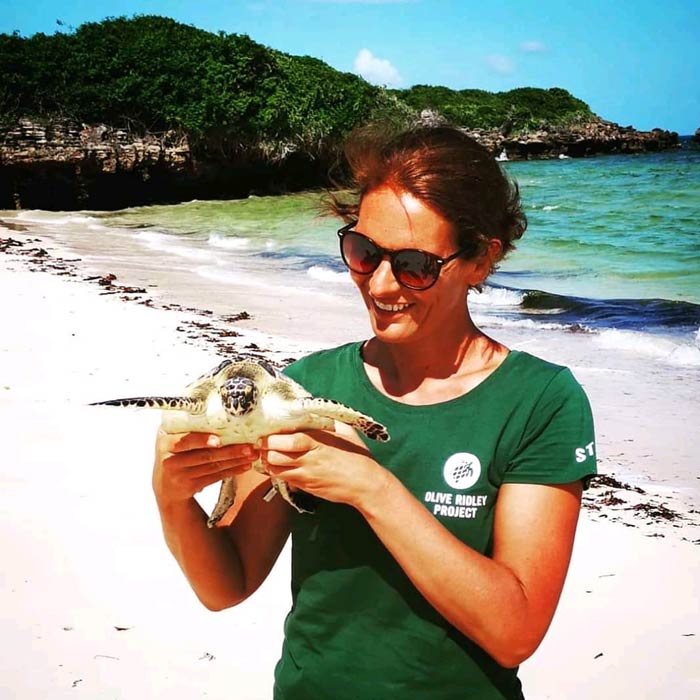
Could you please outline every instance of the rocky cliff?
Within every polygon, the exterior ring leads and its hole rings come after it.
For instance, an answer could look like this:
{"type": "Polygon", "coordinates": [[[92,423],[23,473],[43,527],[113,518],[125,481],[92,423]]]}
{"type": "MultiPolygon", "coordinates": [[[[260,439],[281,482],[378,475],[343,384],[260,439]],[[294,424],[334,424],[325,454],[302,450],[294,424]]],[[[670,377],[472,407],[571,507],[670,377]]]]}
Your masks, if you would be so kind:
{"type": "Polygon", "coordinates": [[[0,208],[39,208],[52,210],[91,209],[113,209],[153,203],[171,203],[198,198],[203,199],[247,197],[251,193],[272,194],[323,185],[329,163],[300,151],[270,153],[260,150],[239,150],[234,156],[195,150],[186,135],[173,131],[142,136],[104,125],[87,125],[64,121],[44,123],[23,119],[16,124],[0,128],[0,208]]]}
{"type": "MultiPolygon", "coordinates": [[[[245,197],[252,193],[276,193],[326,185],[328,171],[334,157],[331,149],[324,158],[290,148],[284,157],[270,157],[260,150],[240,149],[233,155],[194,149],[185,135],[175,132],[141,135],[103,125],[86,125],[68,121],[40,123],[23,119],[9,126],[0,127],[0,208],[87,209],[112,209],[151,203],[170,203],[197,198],[204,199],[245,197]]],[[[494,155],[510,159],[580,157],[603,153],[637,153],[677,147],[678,134],[660,130],[642,132],[600,120],[565,129],[543,126],[540,130],[517,135],[509,134],[507,129],[488,131],[476,130],[467,132],[489,148],[494,155]]]]}
{"type": "Polygon", "coordinates": [[[507,129],[487,132],[476,130],[467,132],[485,145],[495,154],[505,154],[510,160],[567,157],[583,157],[602,154],[632,154],[670,149],[680,146],[678,133],[657,129],[650,131],[638,131],[630,126],[621,126],[595,117],[583,123],[564,127],[550,126],[543,124],[540,129],[517,135],[510,134],[507,129]]]}

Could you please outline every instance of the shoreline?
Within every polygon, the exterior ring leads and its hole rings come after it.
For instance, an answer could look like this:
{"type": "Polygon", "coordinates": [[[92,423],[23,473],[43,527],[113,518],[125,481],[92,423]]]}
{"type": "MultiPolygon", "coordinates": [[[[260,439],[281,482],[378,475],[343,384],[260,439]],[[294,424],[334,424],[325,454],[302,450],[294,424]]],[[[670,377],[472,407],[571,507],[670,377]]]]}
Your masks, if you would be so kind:
{"type": "MultiPolygon", "coordinates": [[[[255,309],[232,309],[228,315],[170,304],[146,286],[142,292],[66,256],[46,237],[27,230],[0,235],[0,292],[9,312],[0,346],[0,420],[7,430],[6,459],[2,467],[4,544],[9,555],[2,596],[3,642],[13,653],[3,665],[3,692],[27,699],[74,697],[221,697],[234,691],[247,700],[269,700],[284,618],[290,601],[287,550],[262,588],[242,606],[213,615],[198,604],[163,544],[149,483],[153,436],[159,419],[156,412],[119,412],[90,408],[84,404],[133,390],[168,391],[217,364],[216,356],[232,352],[261,353],[278,365],[322,345],[266,334],[238,314],[255,309]]],[[[587,492],[571,569],[557,616],[540,650],[524,665],[521,673],[527,700],[555,698],[606,700],[629,695],[650,700],[695,697],[700,686],[697,664],[699,649],[700,533],[696,491],[668,471],[666,484],[643,477],[658,462],[675,460],[674,469],[695,477],[697,462],[688,437],[698,409],[695,388],[678,369],[671,397],[664,371],[641,377],[619,357],[602,368],[577,338],[518,333],[511,344],[572,366],[591,398],[598,429],[600,471],[609,476],[587,492]]],[[[209,508],[217,494],[204,492],[202,502],[209,508]]]]}
{"type": "MultiPolygon", "coordinates": [[[[0,219],[0,254],[15,256],[28,267],[100,287],[100,295],[117,297],[135,305],[195,315],[177,326],[185,342],[216,349],[221,358],[232,352],[257,353],[269,351],[278,367],[315,350],[369,337],[371,331],[363,304],[355,294],[339,297],[314,290],[231,284],[220,286],[216,281],[197,277],[194,282],[179,271],[183,263],[163,254],[160,266],[139,264],[145,253],[131,251],[119,264],[103,253],[95,256],[94,243],[74,246],[49,227],[14,223],[0,219]]],[[[695,451],[680,426],[700,423],[700,374],[696,365],[674,363],[677,346],[668,357],[636,352],[636,348],[608,342],[615,331],[586,333],[536,328],[530,321],[502,324],[497,316],[484,315],[476,298],[470,307],[475,320],[485,332],[510,348],[527,351],[544,359],[570,368],[587,392],[594,408],[598,446],[599,469],[628,485],[644,488],[661,498],[667,495],[683,501],[682,510],[700,502],[700,482],[695,451]],[[678,437],[672,441],[656,439],[661,418],[665,431],[678,437]]]]}
{"type": "MultiPolygon", "coordinates": [[[[61,210],[116,209],[147,204],[172,204],[199,198],[244,198],[252,194],[276,194],[329,186],[328,173],[339,155],[339,145],[331,141],[317,152],[282,142],[275,145],[286,154],[279,159],[253,147],[222,158],[216,143],[212,149],[214,156],[193,147],[186,135],[174,132],[137,134],[106,124],[84,124],[67,119],[18,117],[14,122],[0,127],[0,208],[61,210]]],[[[581,158],[603,155],[637,155],[681,148],[683,143],[676,132],[657,128],[647,131],[619,125],[592,114],[586,121],[563,127],[544,123],[537,129],[508,133],[501,128],[461,128],[491,152],[494,158],[505,160],[539,160],[581,158]]]]}
{"type": "MultiPolygon", "coordinates": [[[[525,350],[550,361],[569,366],[585,388],[593,405],[598,445],[598,468],[602,478],[595,481],[603,492],[598,500],[590,493],[584,499],[584,507],[595,512],[600,509],[599,501],[611,511],[603,516],[629,524],[681,520],[688,518],[700,523],[700,488],[693,464],[689,472],[672,480],[648,470],[647,464],[659,455],[658,449],[652,454],[647,443],[635,448],[630,444],[643,437],[624,437],[626,451],[614,452],[600,423],[612,418],[609,409],[623,407],[635,411],[634,400],[618,397],[618,403],[604,408],[594,400],[596,394],[623,387],[635,369],[626,368],[619,358],[610,358],[603,369],[585,361],[586,349],[576,351],[576,346],[587,340],[571,334],[557,334],[498,328],[485,329],[512,348],[525,350]],[[647,469],[630,469],[636,461],[647,469]],[[673,502],[669,508],[664,499],[673,502]],[[646,503],[639,495],[648,497],[646,503]]],[[[218,313],[209,308],[179,304],[155,285],[139,286],[123,284],[113,272],[98,273],[93,269],[84,270],[80,258],[64,258],[61,244],[53,251],[54,242],[24,230],[25,240],[18,236],[0,239],[0,254],[14,258],[24,267],[75,281],[82,285],[98,285],[100,296],[115,297],[127,304],[134,304],[162,312],[183,315],[175,327],[178,338],[185,344],[214,353],[219,359],[235,353],[262,357],[279,368],[313,351],[366,336],[370,331],[367,323],[358,335],[324,325],[322,329],[312,323],[295,335],[293,324],[283,324],[284,334],[270,332],[279,317],[268,318],[266,304],[261,317],[260,309],[253,305],[253,312],[237,307],[233,313],[218,313]],[[322,334],[330,334],[331,341],[311,341],[322,334]]],[[[685,399],[693,401],[693,386],[686,388],[685,399]]],[[[679,383],[688,373],[687,368],[679,368],[679,383]]],[[[208,369],[203,366],[189,372],[197,376],[208,369]]],[[[359,304],[352,312],[364,314],[359,304]]],[[[631,423],[619,415],[616,422],[631,423]]],[[[638,387],[642,378],[635,378],[638,387]]]]}

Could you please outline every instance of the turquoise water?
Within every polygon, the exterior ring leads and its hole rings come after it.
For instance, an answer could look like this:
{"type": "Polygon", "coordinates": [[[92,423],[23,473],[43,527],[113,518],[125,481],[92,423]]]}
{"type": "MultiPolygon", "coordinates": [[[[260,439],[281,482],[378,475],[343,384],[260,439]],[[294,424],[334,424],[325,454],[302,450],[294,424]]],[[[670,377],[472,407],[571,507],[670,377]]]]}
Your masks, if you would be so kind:
{"type": "MultiPolygon", "coordinates": [[[[515,251],[494,275],[484,293],[473,298],[470,304],[476,313],[502,325],[527,323],[541,328],[596,332],[619,331],[669,337],[688,345],[700,357],[700,152],[686,141],[682,149],[657,154],[504,163],[504,167],[518,182],[530,226],[515,251]]],[[[48,223],[67,243],[112,252],[127,241],[143,265],[173,265],[195,285],[205,279],[222,289],[227,285],[264,290],[272,300],[284,298],[285,290],[305,290],[320,295],[349,299],[356,294],[337,252],[336,220],[321,215],[321,193],[309,193],[228,201],[195,201],[184,204],[133,208],[117,212],[86,212],[76,213],[20,212],[15,218],[48,223]]],[[[640,341],[635,335],[624,339],[631,347],[640,341]]]]}
{"type": "MultiPolygon", "coordinates": [[[[529,226],[515,253],[503,263],[494,281],[506,286],[598,299],[612,298],[681,300],[700,305],[700,150],[685,149],[658,154],[549,161],[524,161],[505,164],[505,168],[519,184],[529,226]]],[[[276,250],[279,256],[307,257],[310,263],[328,265],[330,269],[341,270],[336,255],[335,221],[318,216],[319,195],[308,193],[281,197],[253,197],[246,200],[195,202],[172,206],[141,207],[103,215],[101,221],[111,226],[143,226],[192,240],[207,238],[212,245],[256,252],[276,250]]]]}
{"type": "Polygon", "coordinates": [[[640,156],[600,157],[595,159],[512,163],[507,168],[520,184],[530,225],[518,253],[502,267],[504,283],[563,294],[597,298],[656,298],[700,303],[700,150],[685,150],[640,156]]]}

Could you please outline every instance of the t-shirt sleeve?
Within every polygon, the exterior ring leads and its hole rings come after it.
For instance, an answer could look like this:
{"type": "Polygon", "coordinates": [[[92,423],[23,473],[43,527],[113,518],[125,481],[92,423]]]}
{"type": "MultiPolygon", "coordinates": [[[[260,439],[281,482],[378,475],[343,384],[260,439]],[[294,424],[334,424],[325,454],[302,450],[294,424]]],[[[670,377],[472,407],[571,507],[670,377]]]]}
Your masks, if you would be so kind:
{"type": "Polygon", "coordinates": [[[314,385],[313,379],[315,375],[313,368],[319,364],[317,356],[319,353],[309,355],[305,356],[293,362],[282,370],[285,375],[299,384],[312,393],[318,388],[315,386],[309,386],[309,384],[314,385]]]}
{"type": "Polygon", "coordinates": [[[593,419],[590,404],[585,393],[570,371],[564,367],[550,381],[535,404],[527,421],[519,444],[507,465],[503,483],[558,484],[569,483],[582,479],[585,487],[596,472],[595,441],[593,419]]]}
{"type": "Polygon", "coordinates": [[[348,373],[349,364],[353,355],[359,352],[360,343],[356,342],[333,348],[313,352],[293,362],[282,370],[284,374],[301,385],[314,396],[338,400],[343,400],[335,395],[339,380],[348,373]]]}
{"type": "Polygon", "coordinates": [[[302,383],[304,375],[304,369],[306,362],[305,363],[306,358],[302,358],[297,360],[285,367],[282,371],[285,375],[297,382],[302,383]]]}

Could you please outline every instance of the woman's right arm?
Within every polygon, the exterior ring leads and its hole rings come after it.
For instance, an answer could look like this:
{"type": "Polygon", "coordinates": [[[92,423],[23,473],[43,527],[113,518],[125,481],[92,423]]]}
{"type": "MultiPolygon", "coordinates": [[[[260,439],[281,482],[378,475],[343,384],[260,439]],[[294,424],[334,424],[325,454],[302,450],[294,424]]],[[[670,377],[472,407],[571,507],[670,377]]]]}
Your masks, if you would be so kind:
{"type": "Polygon", "coordinates": [[[231,445],[220,448],[217,436],[202,433],[168,434],[159,430],[153,476],[153,485],[166,543],[201,602],[211,610],[220,610],[240,603],[254,592],[264,581],[278,557],[289,535],[289,506],[279,497],[267,502],[262,499],[270,485],[269,478],[251,470],[252,461],[257,458],[257,452],[251,445],[231,445]],[[223,520],[224,526],[207,528],[207,515],[193,496],[207,486],[234,475],[239,483],[235,505],[223,520]]]}

